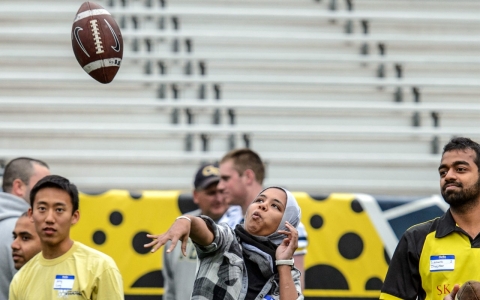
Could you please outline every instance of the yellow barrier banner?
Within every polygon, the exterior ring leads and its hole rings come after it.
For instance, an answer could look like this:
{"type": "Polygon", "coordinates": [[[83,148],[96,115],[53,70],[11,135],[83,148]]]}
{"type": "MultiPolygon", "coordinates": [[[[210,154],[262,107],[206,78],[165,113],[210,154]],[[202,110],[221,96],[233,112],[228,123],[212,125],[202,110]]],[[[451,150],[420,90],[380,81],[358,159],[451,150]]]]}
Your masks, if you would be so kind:
{"type": "MultiPolygon", "coordinates": [[[[305,299],[377,299],[388,267],[389,259],[404,228],[395,232],[391,225],[398,221],[401,216],[401,202],[394,205],[388,201],[382,206],[372,197],[367,195],[334,193],[324,197],[314,197],[304,192],[294,192],[295,197],[302,209],[302,222],[305,226],[308,236],[308,245],[305,260],[305,299]],[[387,210],[391,207],[395,206],[396,215],[387,210]]],[[[142,246],[151,241],[146,237],[147,233],[157,234],[164,233],[178,216],[196,208],[190,196],[183,194],[179,191],[144,191],[136,194],[125,190],[111,190],[101,194],[93,195],[80,193],[80,220],[72,229],[72,238],[109,255],[116,261],[124,280],[125,300],[160,299],[163,292],[162,259],[162,250],[152,254],[142,246]]],[[[406,216],[412,211],[412,203],[407,203],[406,216]]],[[[419,210],[426,206],[419,200],[419,210]]],[[[409,221],[414,224],[419,217],[415,217],[409,221]]],[[[439,209],[435,214],[442,214],[439,209]]]]}

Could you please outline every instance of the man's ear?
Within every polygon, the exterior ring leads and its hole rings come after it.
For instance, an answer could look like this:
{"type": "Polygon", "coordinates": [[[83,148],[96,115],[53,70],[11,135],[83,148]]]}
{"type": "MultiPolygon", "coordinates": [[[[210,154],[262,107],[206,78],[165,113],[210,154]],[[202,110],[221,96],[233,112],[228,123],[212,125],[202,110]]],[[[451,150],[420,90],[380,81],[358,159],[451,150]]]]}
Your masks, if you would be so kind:
{"type": "Polygon", "coordinates": [[[30,222],[34,223],[33,222],[33,215],[32,217],[33,212],[32,208],[29,208],[27,212],[27,217],[29,218],[30,222]]]}
{"type": "Polygon", "coordinates": [[[18,178],[13,181],[12,186],[11,194],[21,198],[24,198],[26,191],[26,184],[20,179],[18,178]]]}
{"type": "Polygon", "coordinates": [[[256,177],[254,171],[250,169],[248,169],[244,171],[243,176],[246,180],[246,183],[251,184],[256,181],[256,177]]]}
{"type": "Polygon", "coordinates": [[[198,198],[197,200],[198,196],[198,192],[199,191],[195,190],[193,192],[193,202],[198,205],[198,198]]]}
{"type": "Polygon", "coordinates": [[[79,210],[76,210],[73,214],[71,220],[71,225],[72,225],[76,224],[79,220],[80,218],[80,214],[79,210]]]}

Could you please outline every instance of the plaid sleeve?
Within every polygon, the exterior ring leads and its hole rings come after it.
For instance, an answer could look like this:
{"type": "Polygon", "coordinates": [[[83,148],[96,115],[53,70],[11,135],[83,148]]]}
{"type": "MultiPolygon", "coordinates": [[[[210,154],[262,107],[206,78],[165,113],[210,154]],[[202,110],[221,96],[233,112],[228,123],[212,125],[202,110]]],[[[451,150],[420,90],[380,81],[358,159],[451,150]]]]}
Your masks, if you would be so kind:
{"type": "Polygon", "coordinates": [[[198,217],[203,219],[206,223],[208,228],[213,232],[214,236],[214,240],[210,245],[204,246],[199,245],[195,244],[197,252],[198,257],[202,258],[218,251],[224,252],[227,245],[231,244],[234,239],[234,233],[232,229],[226,224],[216,224],[212,219],[207,216],[202,215],[198,217]]]}

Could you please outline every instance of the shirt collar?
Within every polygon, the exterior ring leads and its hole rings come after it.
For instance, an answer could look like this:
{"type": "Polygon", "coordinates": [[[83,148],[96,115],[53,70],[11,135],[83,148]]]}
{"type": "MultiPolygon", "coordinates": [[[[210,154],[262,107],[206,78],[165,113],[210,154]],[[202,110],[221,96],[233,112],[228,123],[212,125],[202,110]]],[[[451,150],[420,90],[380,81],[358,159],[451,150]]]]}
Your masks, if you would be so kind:
{"type": "Polygon", "coordinates": [[[450,211],[450,209],[447,210],[447,211],[439,220],[438,228],[437,228],[435,236],[436,238],[440,238],[444,237],[453,232],[454,232],[457,226],[455,221],[450,211]]]}

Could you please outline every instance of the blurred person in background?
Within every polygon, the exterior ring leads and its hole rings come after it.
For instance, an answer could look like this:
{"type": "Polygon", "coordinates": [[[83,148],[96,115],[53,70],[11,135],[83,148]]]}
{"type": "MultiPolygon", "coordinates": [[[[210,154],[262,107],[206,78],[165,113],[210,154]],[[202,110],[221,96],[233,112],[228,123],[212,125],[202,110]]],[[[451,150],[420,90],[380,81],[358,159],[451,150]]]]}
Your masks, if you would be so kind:
{"type": "Polygon", "coordinates": [[[443,216],[411,227],[402,236],[393,255],[381,292],[380,299],[391,300],[403,299],[420,300],[427,299],[438,300],[455,298],[455,294],[458,290],[458,286],[469,280],[480,281],[480,274],[475,264],[480,260],[480,145],[472,140],[458,136],[445,145],[438,170],[440,179],[441,194],[450,207],[443,216]]]}
{"type": "Polygon", "coordinates": [[[30,219],[26,212],[20,216],[17,221],[13,233],[13,241],[11,245],[12,251],[12,256],[14,263],[16,269],[18,270],[22,267],[32,258],[41,251],[41,244],[40,239],[36,231],[34,224],[30,219]]]}
{"type": "Polygon", "coordinates": [[[7,300],[8,296],[10,283],[17,270],[12,259],[11,236],[18,218],[30,208],[30,192],[34,185],[42,178],[50,174],[48,165],[44,162],[36,159],[25,157],[20,157],[11,160],[5,167],[3,175],[2,188],[4,192],[0,192],[0,300],[7,300]]]}
{"type": "MultiPolygon", "coordinates": [[[[163,252],[163,263],[164,291],[163,300],[177,300],[190,299],[193,289],[194,282],[196,277],[197,255],[195,248],[191,240],[188,240],[186,247],[186,256],[182,255],[180,247],[177,247],[170,253],[163,252]]],[[[205,164],[200,167],[196,173],[194,180],[193,201],[200,208],[186,214],[197,216],[203,215],[207,216],[217,223],[222,221],[222,218],[229,208],[222,194],[221,190],[217,189],[217,185],[220,179],[219,174],[218,164],[205,164]]]]}
{"type": "MultiPolygon", "coordinates": [[[[255,198],[263,189],[263,183],[265,176],[265,167],[259,155],[251,149],[244,148],[233,150],[224,155],[220,162],[220,180],[218,186],[223,192],[227,202],[230,205],[239,205],[242,209],[242,214],[232,214],[228,223],[231,224],[241,224],[248,207],[255,198]]],[[[307,233],[304,225],[300,222],[297,228],[298,232],[298,247],[295,252],[295,265],[301,274],[301,278],[302,288],[304,288],[304,257],[306,253],[306,248],[308,244],[307,233]]]]}

